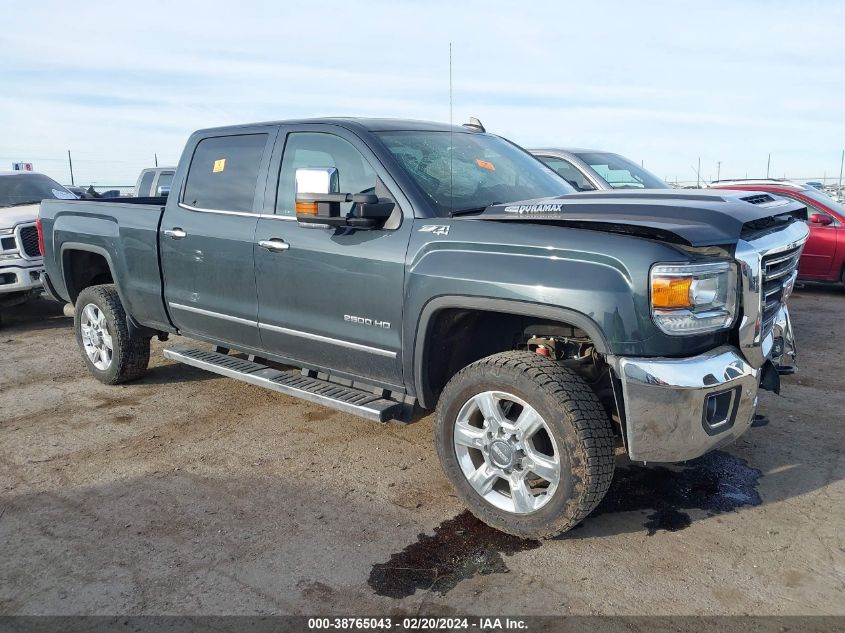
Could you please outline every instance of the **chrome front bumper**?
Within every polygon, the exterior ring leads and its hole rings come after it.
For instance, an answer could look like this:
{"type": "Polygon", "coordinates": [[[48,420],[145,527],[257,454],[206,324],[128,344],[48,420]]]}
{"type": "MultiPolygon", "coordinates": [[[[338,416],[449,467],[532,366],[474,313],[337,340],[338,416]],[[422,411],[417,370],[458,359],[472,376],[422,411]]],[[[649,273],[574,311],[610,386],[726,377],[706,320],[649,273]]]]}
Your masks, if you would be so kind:
{"type": "MultiPolygon", "coordinates": [[[[620,358],[618,364],[624,403],[627,452],[634,461],[675,462],[688,460],[732,442],[750,426],[755,412],[762,366],[756,367],[734,346],[723,346],[701,355],[682,359],[652,358],[620,358]]],[[[782,306],[778,312],[773,330],[760,341],[765,352],[764,363],[770,361],[776,366],[795,363],[796,350],[787,306],[782,306]]]]}
{"type": "Polygon", "coordinates": [[[722,346],[702,355],[683,359],[651,358],[623,358],[619,360],[626,424],[626,443],[629,456],[634,461],[672,462],[685,461],[732,442],[750,426],[756,409],[759,378],[759,369],[752,367],[733,346],[722,346]]]}
{"type": "Polygon", "coordinates": [[[43,270],[43,265],[37,264],[33,266],[24,266],[15,264],[13,265],[0,265],[0,295],[14,292],[18,292],[32,290],[41,287],[40,275],[43,270]]]}

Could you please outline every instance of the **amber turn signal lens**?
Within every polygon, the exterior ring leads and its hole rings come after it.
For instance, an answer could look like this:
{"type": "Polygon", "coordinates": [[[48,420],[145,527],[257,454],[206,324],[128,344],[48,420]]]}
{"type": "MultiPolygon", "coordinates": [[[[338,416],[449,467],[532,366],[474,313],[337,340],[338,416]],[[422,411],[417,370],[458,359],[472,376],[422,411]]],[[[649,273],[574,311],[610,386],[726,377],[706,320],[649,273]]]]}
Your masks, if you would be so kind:
{"type": "Polygon", "coordinates": [[[318,215],[317,202],[300,201],[296,201],[295,206],[295,210],[297,215],[318,215]]]}
{"type": "Polygon", "coordinates": [[[652,305],[656,308],[693,308],[690,298],[690,291],[693,281],[693,277],[654,277],[652,280],[652,305]]]}

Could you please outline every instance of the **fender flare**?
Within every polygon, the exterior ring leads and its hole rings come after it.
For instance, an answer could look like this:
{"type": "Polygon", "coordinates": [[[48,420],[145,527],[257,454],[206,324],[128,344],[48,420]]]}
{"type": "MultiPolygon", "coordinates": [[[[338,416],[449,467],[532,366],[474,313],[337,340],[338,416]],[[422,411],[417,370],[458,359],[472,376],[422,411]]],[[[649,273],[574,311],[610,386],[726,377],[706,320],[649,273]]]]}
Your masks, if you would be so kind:
{"type": "Polygon", "coordinates": [[[534,317],[567,323],[585,331],[592,340],[598,353],[609,354],[609,346],[601,329],[593,319],[583,313],[565,308],[515,300],[455,295],[448,295],[434,298],[428,301],[422,309],[415,332],[412,371],[413,383],[417,398],[423,408],[433,408],[434,398],[429,387],[422,378],[426,374],[423,370],[427,363],[426,352],[427,334],[433,317],[443,309],[472,309],[505,314],[534,317]]]}
{"type": "MultiPolygon", "coordinates": [[[[65,255],[66,251],[81,251],[93,253],[102,256],[105,260],[121,302],[126,310],[127,305],[125,300],[115,272],[115,267],[109,252],[102,247],[89,244],[73,242],[66,242],[61,245],[59,259],[61,266],[62,281],[69,300],[71,293],[68,287],[68,274],[65,270],[65,255]]],[[[156,331],[140,324],[127,312],[127,326],[130,336],[151,337],[158,333],[156,331]]]]}

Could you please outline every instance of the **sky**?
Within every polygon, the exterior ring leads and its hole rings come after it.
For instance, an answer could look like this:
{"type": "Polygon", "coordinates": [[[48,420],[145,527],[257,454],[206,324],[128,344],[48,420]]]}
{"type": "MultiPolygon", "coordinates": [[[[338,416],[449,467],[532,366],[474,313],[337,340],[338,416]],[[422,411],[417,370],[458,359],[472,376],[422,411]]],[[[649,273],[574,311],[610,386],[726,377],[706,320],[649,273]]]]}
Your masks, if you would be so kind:
{"type": "Polygon", "coordinates": [[[64,184],[70,183],[66,152],[71,149],[76,184],[133,185],[142,167],[177,163],[185,140],[195,128],[311,116],[369,116],[449,121],[449,47],[452,43],[452,115],[457,124],[475,115],[491,131],[525,146],[592,147],[624,154],[668,181],[695,181],[699,157],[702,179],[765,176],[770,153],[772,177],[838,179],[845,134],[845,1],[618,2],[374,1],[137,1],[40,0],[2,3],[0,11],[0,169],[10,169],[12,161],[27,161],[64,184]]]}

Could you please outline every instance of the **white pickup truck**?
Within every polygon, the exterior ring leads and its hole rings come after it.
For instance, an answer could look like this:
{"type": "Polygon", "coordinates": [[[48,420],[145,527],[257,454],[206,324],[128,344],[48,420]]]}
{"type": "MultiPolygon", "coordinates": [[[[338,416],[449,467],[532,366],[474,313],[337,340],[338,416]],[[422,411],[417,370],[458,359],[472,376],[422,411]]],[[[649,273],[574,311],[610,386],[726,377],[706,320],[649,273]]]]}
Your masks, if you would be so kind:
{"type": "Polygon", "coordinates": [[[53,180],[42,174],[32,172],[0,171],[0,319],[2,319],[2,310],[25,301],[39,293],[42,285],[40,277],[43,267],[36,224],[40,202],[44,199],[76,199],[75,195],[53,180]]]}

